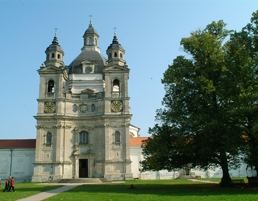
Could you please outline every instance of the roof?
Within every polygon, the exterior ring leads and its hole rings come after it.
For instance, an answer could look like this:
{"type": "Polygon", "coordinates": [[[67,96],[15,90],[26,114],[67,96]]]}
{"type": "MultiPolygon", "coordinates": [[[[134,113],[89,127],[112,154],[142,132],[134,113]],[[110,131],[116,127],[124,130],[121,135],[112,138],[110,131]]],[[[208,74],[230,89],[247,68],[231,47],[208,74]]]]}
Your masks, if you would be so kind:
{"type": "Polygon", "coordinates": [[[50,47],[47,47],[46,52],[50,50],[56,51],[60,51],[60,52],[64,53],[60,45],[59,44],[57,37],[55,36],[52,42],[53,43],[48,46],[50,47]]]}
{"type": "Polygon", "coordinates": [[[143,140],[147,140],[149,138],[147,137],[131,137],[130,140],[130,146],[140,146],[144,143],[142,143],[143,140]]]}
{"type": "Polygon", "coordinates": [[[9,140],[0,140],[0,149],[9,148],[35,148],[36,146],[36,139],[17,139],[11,140],[7,139],[9,140]]]}
{"type": "MultiPolygon", "coordinates": [[[[36,139],[15,139],[13,140],[0,140],[0,149],[9,148],[35,148],[36,146],[36,139]]],[[[148,137],[134,137],[130,138],[130,146],[140,146],[144,143],[141,142],[148,139],[148,137]]]]}
{"type": "Polygon", "coordinates": [[[84,35],[87,34],[94,34],[98,35],[97,31],[95,30],[92,24],[92,23],[91,21],[88,28],[85,32],[84,35]]]}
{"type": "Polygon", "coordinates": [[[103,56],[98,52],[94,50],[89,50],[85,49],[73,60],[69,66],[69,74],[73,74],[71,73],[78,74],[82,74],[82,62],[86,60],[90,60],[94,62],[95,64],[94,72],[92,73],[103,73],[103,70],[105,66],[106,60],[104,56],[103,56]]]}

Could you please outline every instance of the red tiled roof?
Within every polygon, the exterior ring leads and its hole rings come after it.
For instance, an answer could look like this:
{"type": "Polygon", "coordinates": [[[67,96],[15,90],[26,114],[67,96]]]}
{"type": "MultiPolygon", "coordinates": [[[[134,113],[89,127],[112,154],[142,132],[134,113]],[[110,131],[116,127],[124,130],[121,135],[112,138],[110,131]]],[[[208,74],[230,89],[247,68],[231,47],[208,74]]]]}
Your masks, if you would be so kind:
{"type": "Polygon", "coordinates": [[[142,145],[142,141],[148,139],[148,137],[134,137],[136,138],[132,137],[130,139],[130,146],[141,146],[142,145]]]}
{"type": "MultiPolygon", "coordinates": [[[[35,148],[36,146],[36,139],[15,139],[13,140],[0,140],[0,149],[7,148],[35,148]]],[[[148,139],[148,137],[135,137],[137,138],[132,137],[131,139],[130,137],[130,146],[140,146],[142,145],[142,141],[148,139]]]]}
{"type": "Polygon", "coordinates": [[[0,140],[0,149],[7,148],[35,148],[36,146],[36,139],[15,139],[13,140],[0,140]]]}

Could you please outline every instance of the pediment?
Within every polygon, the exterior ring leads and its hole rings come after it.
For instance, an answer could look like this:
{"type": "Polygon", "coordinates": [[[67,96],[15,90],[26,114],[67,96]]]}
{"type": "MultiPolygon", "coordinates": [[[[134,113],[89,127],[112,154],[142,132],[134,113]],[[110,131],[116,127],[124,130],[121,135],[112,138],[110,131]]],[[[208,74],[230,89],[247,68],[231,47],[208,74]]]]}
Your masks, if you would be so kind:
{"type": "Polygon", "coordinates": [[[87,59],[83,61],[82,60],[81,64],[90,65],[94,65],[96,62],[90,59],[87,59]]]}
{"type": "Polygon", "coordinates": [[[104,71],[129,71],[129,67],[128,69],[127,65],[123,66],[113,66],[105,68],[104,71]]]}
{"type": "Polygon", "coordinates": [[[41,68],[37,71],[39,72],[42,73],[51,73],[62,72],[65,70],[63,68],[59,67],[52,66],[48,66],[46,67],[41,68]]]}
{"type": "Polygon", "coordinates": [[[91,89],[88,88],[83,90],[80,92],[83,94],[91,94],[95,93],[95,91],[91,89]]]}

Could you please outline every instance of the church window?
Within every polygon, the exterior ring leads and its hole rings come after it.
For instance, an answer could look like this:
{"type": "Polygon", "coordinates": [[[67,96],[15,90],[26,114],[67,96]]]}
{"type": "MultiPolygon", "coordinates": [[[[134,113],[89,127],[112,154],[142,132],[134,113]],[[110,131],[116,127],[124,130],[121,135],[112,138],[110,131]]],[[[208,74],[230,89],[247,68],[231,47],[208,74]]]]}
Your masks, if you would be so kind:
{"type": "Polygon", "coordinates": [[[115,52],[114,55],[114,57],[117,57],[117,52],[115,52]]]}
{"type": "Polygon", "coordinates": [[[48,91],[49,93],[53,93],[54,91],[54,81],[52,80],[51,79],[48,83],[48,91]]]}
{"type": "Polygon", "coordinates": [[[79,143],[84,144],[88,144],[88,132],[84,131],[82,131],[81,133],[80,131],[79,138],[79,143]]]}
{"type": "Polygon", "coordinates": [[[92,68],[90,67],[86,67],[85,72],[87,74],[91,73],[92,72],[92,68]]]}
{"type": "Polygon", "coordinates": [[[116,80],[113,80],[113,92],[119,92],[120,90],[120,85],[118,84],[120,84],[118,79],[114,79],[116,80]]]}
{"type": "Polygon", "coordinates": [[[95,110],[95,105],[93,103],[91,106],[91,112],[94,112],[95,110]]]}
{"type": "Polygon", "coordinates": [[[118,143],[120,142],[120,132],[116,131],[115,134],[115,142],[118,143]]]}
{"type": "Polygon", "coordinates": [[[46,136],[46,144],[49,145],[52,143],[52,135],[49,131],[46,136]]]}
{"type": "Polygon", "coordinates": [[[93,40],[91,36],[89,39],[89,45],[93,45],[93,40]]]}
{"type": "Polygon", "coordinates": [[[55,56],[54,52],[53,54],[52,52],[52,58],[56,57],[55,56]]]}
{"type": "Polygon", "coordinates": [[[60,54],[58,54],[58,59],[60,59],[60,54]]]}
{"type": "Polygon", "coordinates": [[[121,52],[120,54],[120,58],[123,58],[123,54],[121,52]]]}
{"type": "Polygon", "coordinates": [[[73,106],[73,112],[77,112],[77,105],[75,103],[73,106]]]}

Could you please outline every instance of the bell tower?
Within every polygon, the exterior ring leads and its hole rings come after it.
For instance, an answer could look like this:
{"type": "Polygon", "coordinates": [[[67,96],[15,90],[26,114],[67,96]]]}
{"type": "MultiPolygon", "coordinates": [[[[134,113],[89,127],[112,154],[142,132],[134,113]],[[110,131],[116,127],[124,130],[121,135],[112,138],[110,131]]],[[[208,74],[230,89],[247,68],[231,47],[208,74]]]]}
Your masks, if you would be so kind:
{"type": "Polygon", "coordinates": [[[127,179],[132,179],[131,166],[130,154],[129,129],[131,117],[129,106],[128,87],[129,72],[130,70],[126,64],[124,57],[125,51],[119,43],[115,32],[114,34],[113,41],[109,46],[106,51],[108,58],[106,66],[103,71],[105,83],[105,112],[104,110],[105,117],[110,126],[105,127],[105,139],[110,141],[110,146],[106,149],[105,162],[105,177],[112,180],[116,180],[127,179]],[[113,171],[107,171],[111,167],[113,171]],[[113,172],[109,176],[108,172],[113,172]]]}
{"type": "Polygon", "coordinates": [[[62,154],[63,149],[61,144],[62,138],[61,134],[62,130],[57,127],[57,125],[61,125],[63,120],[59,117],[63,115],[64,105],[63,101],[65,97],[64,92],[64,85],[68,77],[65,68],[63,60],[64,53],[58,41],[56,33],[52,42],[47,48],[45,52],[46,54],[46,60],[41,66],[38,72],[40,76],[40,84],[38,102],[38,111],[36,116],[34,116],[37,122],[36,128],[37,128],[36,146],[34,168],[34,173],[31,181],[39,182],[43,181],[42,176],[42,170],[46,170],[47,174],[54,175],[52,179],[58,179],[62,177],[61,163],[63,163],[62,154]]]}

